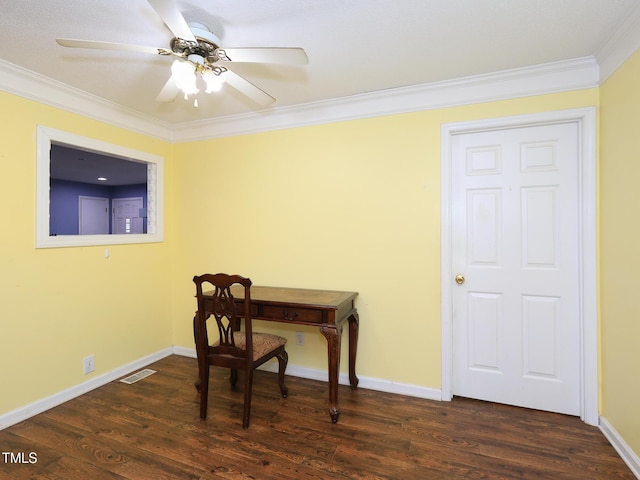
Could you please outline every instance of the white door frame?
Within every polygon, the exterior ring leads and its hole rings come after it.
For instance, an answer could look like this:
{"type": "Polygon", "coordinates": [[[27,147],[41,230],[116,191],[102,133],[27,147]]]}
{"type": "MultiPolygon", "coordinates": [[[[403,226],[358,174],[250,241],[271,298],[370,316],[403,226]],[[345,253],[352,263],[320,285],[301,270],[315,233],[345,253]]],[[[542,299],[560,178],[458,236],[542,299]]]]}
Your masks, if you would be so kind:
{"type": "Polygon", "coordinates": [[[451,151],[452,135],[482,131],[547,124],[574,122],[578,124],[579,139],[578,182],[579,208],[581,212],[579,224],[581,242],[579,255],[580,301],[579,305],[581,362],[581,418],[586,424],[599,425],[598,400],[598,358],[597,303],[596,236],[596,112],[595,107],[582,108],[458,123],[443,124],[441,131],[441,315],[442,337],[442,383],[441,390],[442,400],[452,400],[453,355],[453,291],[454,273],[452,267],[452,235],[451,206],[452,202],[451,151]]]}

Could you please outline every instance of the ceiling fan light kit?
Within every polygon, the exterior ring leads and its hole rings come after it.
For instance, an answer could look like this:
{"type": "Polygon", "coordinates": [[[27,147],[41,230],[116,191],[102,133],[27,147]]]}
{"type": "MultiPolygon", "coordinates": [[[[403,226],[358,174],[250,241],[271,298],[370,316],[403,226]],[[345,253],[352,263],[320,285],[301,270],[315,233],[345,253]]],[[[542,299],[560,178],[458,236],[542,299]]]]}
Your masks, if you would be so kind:
{"type": "MultiPolygon", "coordinates": [[[[249,48],[232,48],[224,49],[220,47],[221,40],[203,24],[194,22],[187,23],[175,5],[173,0],[147,0],[175,36],[170,43],[170,49],[85,40],[57,39],[60,46],[78,48],[89,48],[128,51],[179,57],[171,64],[171,76],[157,97],[158,102],[172,102],[181,91],[186,99],[191,95],[196,95],[200,91],[197,85],[199,73],[206,86],[205,93],[219,92],[225,82],[261,106],[266,106],[274,102],[274,98],[232,70],[232,63],[275,63],[304,64],[308,63],[307,55],[302,48],[271,48],[267,47],[249,48]]],[[[197,106],[196,98],[193,106],[197,106]]]]}
{"type": "Polygon", "coordinates": [[[202,73],[202,77],[205,82],[206,86],[205,93],[208,93],[220,91],[224,82],[224,77],[220,74],[224,72],[217,73],[212,70],[206,70],[202,73]]]}
{"type": "Polygon", "coordinates": [[[192,94],[197,94],[200,90],[197,88],[195,71],[196,69],[195,64],[178,60],[174,60],[171,69],[173,78],[177,87],[184,93],[185,98],[192,94]]]}

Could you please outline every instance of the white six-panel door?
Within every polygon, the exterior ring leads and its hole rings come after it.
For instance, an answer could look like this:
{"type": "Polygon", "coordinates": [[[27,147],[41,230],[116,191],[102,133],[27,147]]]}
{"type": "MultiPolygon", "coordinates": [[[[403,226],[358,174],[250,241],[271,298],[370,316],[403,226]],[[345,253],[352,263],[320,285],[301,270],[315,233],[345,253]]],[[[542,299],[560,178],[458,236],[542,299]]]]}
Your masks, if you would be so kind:
{"type": "Polygon", "coordinates": [[[453,378],[452,393],[456,395],[575,415],[581,414],[581,365],[579,277],[580,256],[578,185],[579,131],[575,122],[453,135],[451,142],[451,227],[452,273],[459,276],[452,289],[453,378]]]}
{"type": "Polygon", "coordinates": [[[132,198],[114,198],[112,201],[112,207],[113,211],[112,218],[112,229],[114,234],[143,234],[143,219],[138,212],[143,208],[143,197],[134,197],[132,198]]]}

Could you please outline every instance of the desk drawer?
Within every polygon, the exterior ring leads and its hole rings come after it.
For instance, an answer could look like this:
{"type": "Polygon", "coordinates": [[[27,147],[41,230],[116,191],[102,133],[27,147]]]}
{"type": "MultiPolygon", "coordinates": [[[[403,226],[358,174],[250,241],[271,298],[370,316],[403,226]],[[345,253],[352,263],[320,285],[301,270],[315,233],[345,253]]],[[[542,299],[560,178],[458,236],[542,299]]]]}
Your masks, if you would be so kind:
{"type": "Polygon", "coordinates": [[[298,322],[322,323],[322,311],[318,310],[310,309],[297,308],[274,306],[264,306],[263,313],[264,317],[287,321],[298,322]]]}

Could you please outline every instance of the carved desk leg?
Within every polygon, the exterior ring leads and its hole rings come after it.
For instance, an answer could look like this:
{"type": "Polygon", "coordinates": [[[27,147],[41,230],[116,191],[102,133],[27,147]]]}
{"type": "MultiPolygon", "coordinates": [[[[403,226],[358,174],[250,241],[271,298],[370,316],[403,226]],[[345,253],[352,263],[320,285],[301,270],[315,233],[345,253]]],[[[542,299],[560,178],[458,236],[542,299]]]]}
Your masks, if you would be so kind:
{"type": "Polygon", "coordinates": [[[333,423],[337,423],[340,412],[338,400],[338,386],[340,358],[342,326],[326,325],[320,328],[322,333],[326,338],[328,343],[329,389],[329,397],[330,405],[329,412],[333,423]]]}
{"type": "Polygon", "coordinates": [[[356,388],[359,382],[359,380],[356,374],[356,360],[359,324],[359,317],[356,309],[348,318],[349,326],[349,377],[351,388],[356,388]]]}

